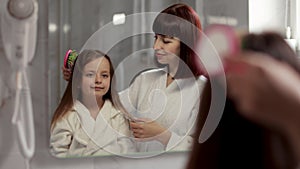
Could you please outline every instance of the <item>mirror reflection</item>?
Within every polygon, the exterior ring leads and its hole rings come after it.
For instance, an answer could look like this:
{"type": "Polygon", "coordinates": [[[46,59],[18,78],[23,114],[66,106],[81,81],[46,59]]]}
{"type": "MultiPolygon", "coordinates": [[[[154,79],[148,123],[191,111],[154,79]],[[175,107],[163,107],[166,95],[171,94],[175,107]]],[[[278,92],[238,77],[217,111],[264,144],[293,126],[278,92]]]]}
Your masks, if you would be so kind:
{"type": "Polygon", "coordinates": [[[49,45],[59,55],[51,65],[57,60],[63,69],[58,74],[60,80],[54,85],[52,81],[51,90],[55,91],[50,98],[51,111],[49,116],[51,120],[50,150],[56,157],[77,157],[86,156],[117,155],[128,156],[136,158],[155,155],[166,152],[183,151],[189,151],[195,138],[193,126],[197,117],[202,89],[206,82],[205,69],[195,50],[204,24],[209,24],[212,20],[201,21],[198,13],[194,12],[197,3],[202,4],[206,1],[194,1],[186,3],[176,3],[169,1],[159,3],[150,1],[134,1],[133,5],[111,12],[103,9],[114,4],[114,0],[110,3],[93,2],[87,5],[79,1],[61,1],[60,5],[66,15],[62,16],[63,28],[58,34],[54,34],[56,27],[51,21],[56,22],[52,15],[58,15],[50,12],[49,25],[50,39],[59,41],[60,48],[55,48],[53,43],[49,45]],[[75,10],[81,4],[84,8],[93,7],[84,13],[85,17],[79,17],[75,10]],[[71,54],[65,53],[70,49],[76,50],[76,60],[72,63],[73,56],[64,60],[63,56],[71,54]],[[100,16],[95,16],[96,12],[100,16]]]}

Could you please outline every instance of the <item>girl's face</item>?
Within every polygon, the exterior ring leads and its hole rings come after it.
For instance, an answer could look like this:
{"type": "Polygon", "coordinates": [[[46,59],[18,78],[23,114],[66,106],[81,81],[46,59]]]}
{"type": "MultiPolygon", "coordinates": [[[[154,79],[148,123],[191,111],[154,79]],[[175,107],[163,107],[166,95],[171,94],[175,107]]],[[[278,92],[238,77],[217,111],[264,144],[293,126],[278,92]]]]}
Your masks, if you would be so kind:
{"type": "Polygon", "coordinates": [[[156,34],[155,36],[155,40],[154,45],[153,47],[155,51],[155,55],[157,59],[157,61],[161,64],[170,64],[175,62],[173,61],[178,61],[180,53],[180,41],[179,39],[175,37],[171,37],[163,35],[156,34]]]}
{"type": "Polygon", "coordinates": [[[85,65],[83,72],[82,83],[81,82],[82,86],[81,89],[83,100],[85,100],[93,98],[102,98],[108,92],[110,85],[110,78],[111,80],[110,71],[110,65],[108,60],[104,57],[100,57],[92,61],[85,65]]]}

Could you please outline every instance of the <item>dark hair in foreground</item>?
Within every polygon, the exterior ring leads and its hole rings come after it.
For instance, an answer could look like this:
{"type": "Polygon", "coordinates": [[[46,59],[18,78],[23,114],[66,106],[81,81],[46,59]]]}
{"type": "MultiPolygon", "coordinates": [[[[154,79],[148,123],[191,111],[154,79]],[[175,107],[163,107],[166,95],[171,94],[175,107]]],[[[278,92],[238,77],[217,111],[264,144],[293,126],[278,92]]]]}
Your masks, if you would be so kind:
{"type": "MultiPolygon", "coordinates": [[[[217,128],[210,138],[205,143],[199,143],[197,139],[195,139],[194,145],[188,165],[186,169],[230,169],[280,169],[292,169],[296,168],[296,159],[287,140],[275,129],[267,128],[261,125],[255,123],[245,118],[238,113],[233,102],[228,98],[227,98],[222,118],[217,128]]],[[[249,34],[243,37],[242,42],[242,49],[245,51],[253,51],[265,53],[276,59],[287,63],[296,69],[300,73],[296,54],[289,46],[281,36],[275,33],[269,32],[259,34],[249,34]]],[[[210,108],[211,96],[211,84],[206,84],[202,97],[197,123],[197,128],[196,137],[198,139],[210,108]]]]}

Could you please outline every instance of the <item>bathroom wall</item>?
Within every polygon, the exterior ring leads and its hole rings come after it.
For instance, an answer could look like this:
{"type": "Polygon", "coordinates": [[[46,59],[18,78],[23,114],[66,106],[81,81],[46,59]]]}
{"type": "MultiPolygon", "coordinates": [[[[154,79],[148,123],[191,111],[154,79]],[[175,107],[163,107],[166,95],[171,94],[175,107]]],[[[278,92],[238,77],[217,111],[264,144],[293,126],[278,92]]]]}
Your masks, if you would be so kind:
{"type": "Polygon", "coordinates": [[[276,31],[283,34],[284,36],[286,25],[286,0],[262,0],[264,1],[256,0],[249,0],[249,30],[252,32],[260,32],[268,30],[276,31]]]}
{"type": "Polygon", "coordinates": [[[295,50],[299,57],[300,43],[300,38],[299,34],[300,28],[299,20],[300,4],[298,0],[262,0],[264,1],[256,0],[249,0],[249,31],[252,32],[275,31],[281,34],[283,37],[288,38],[287,41],[291,46],[295,50]],[[289,38],[287,35],[287,27],[291,27],[290,32],[291,36],[289,38]]]}
{"type": "MultiPolygon", "coordinates": [[[[202,0],[203,8],[203,21],[204,27],[210,24],[226,24],[234,27],[238,30],[247,30],[248,28],[248,0],[202,0]]],[[[201,1],[198,3],[201,4],[201,1]]]]}

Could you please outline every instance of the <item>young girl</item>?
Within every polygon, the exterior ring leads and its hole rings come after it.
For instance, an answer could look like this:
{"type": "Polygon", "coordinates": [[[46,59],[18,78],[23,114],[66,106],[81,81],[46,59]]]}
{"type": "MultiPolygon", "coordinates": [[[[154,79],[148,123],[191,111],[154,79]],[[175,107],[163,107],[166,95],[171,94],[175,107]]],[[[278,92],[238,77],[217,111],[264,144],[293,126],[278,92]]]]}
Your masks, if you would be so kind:
{"type": "Polygon", "coordinates": [[[51,152],[58,157],[82,156],[99,155],[103,155],[113,153],[121,154],[136,151],[129,137],[130,135],[129,125],[127,121],[124,117],[124,113],[126,113],[119,102],[118,96],[114,90],[114,82],[113,78],[114,72],[112,64],[108,56],[101,52],[96,50],[83,50],[77,58],[75,65],[71,74],[71,78],[61,101],[53,116],[51,124],[51,135],[50,142],[51,152]]]}

